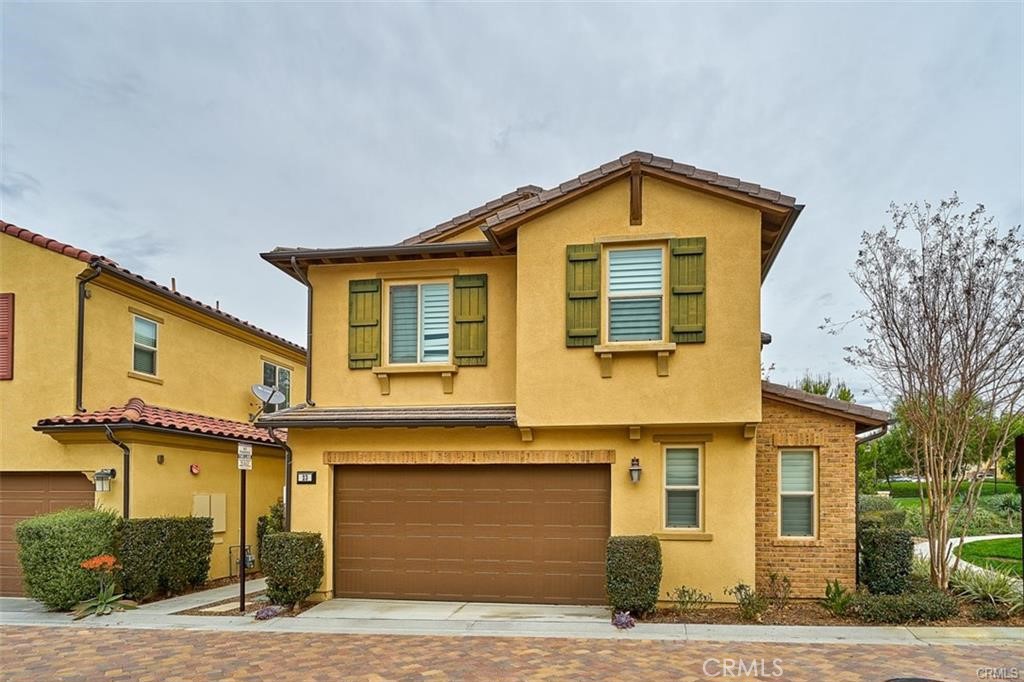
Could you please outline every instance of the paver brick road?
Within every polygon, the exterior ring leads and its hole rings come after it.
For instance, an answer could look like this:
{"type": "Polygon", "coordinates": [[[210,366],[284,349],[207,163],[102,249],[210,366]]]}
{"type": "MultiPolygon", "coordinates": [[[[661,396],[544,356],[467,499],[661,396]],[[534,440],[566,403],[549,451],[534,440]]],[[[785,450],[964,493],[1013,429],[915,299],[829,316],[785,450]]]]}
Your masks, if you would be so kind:
{"type": "Polygon", "coordinates": [[[1024,646],[893,646],[838,644],[818,645],[567,639],[214,632],[209,631],[60,628],[0,626],[0,679],[11,682],[82,681],[190,682],[260,680],[317,682],[322,680],[409,681],[485,680],[489,682],[586,680],[647,682],[748,679],[818,682],[882,681],[897,678],[921,678],[953,682],[980,680],[979,667],[1015,669],[1024,680],[1024,646]],[[723,674],[724,659],[743,659],[748,673],[754,664],[757,674],[723,674]]]}

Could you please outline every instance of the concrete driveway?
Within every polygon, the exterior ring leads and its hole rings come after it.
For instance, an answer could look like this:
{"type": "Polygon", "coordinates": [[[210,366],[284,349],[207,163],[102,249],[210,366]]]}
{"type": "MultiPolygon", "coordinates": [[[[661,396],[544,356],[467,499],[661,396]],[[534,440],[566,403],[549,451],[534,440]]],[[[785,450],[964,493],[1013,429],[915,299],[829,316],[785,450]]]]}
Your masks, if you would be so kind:
{"type": "Polygon", "coordinates": [[[442,621],[515,621],[581,623],[608,623],[611,616],[609,609],[598,606],[582,606],[453,602],[437,601],[383,600],[338,598],[321,603],[298,616],[305,618],[379,620],[442,621]]]}

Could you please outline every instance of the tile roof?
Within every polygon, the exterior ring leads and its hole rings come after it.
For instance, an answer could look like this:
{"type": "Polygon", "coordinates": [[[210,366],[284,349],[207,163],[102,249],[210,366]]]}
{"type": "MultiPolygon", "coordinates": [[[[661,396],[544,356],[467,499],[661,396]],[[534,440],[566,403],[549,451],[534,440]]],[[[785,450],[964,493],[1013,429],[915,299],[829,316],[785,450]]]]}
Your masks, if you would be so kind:
{"type": "Polygon", "coordinates": [[[890,413],[867,406],[826,397],[810,393],[794,388],[762,380],[762,394],[765,398],[778,400],[801,406],[813,410],[821,411],[848,418],[856,422],[858,426],[858,432],[880,427],[888,423],[891,418],[890,413]]]}
{"type": "Polygon", "coordinates": [[[0,221],[0,232],[60,254],[97,266],[104,271],[144,287],[162,296],[219,319],[274,343],[284,346],[300,354],[305,354],[304,347],[228,313],[155,282],[122,267],[110,259],[58,241],[10,223],[0,221]]]}
{"type": "Polygon", "coordinates": [[[626,170],[635,162],[648,167],[688,178],[707,185],[732,191],[787,208],[795,208],[795,198],[756,184],[677,162],[671,159],[655,156],[649,152],[633,151],[552,188],[500,210],[486,219],[484,228],[485,232],[513,218],[524,214],[553,200],[576,191],[616,173],[626,170]]]}
{"type": "Polygon", "coordinates": [[[263,426],[288,427],[369,427],[392,426],[398,427],[429,426],[453,427],[458,426],[516,426],[516,409],[514,405],[423,406],[401,407],[310,407],[302,405],[261,417],[257,423],[263,426]]]}
{"type": "Polygon", "coordinates": [[[49,250],[87,263],[102,257],[83,250],[10,223],[0,220],[0,233],[6,234],[49,250]]]}
{"type": "MultiPolygon", "coordinates": [[[[66,416],[59,416],[40,420],[34,428],[39,431],[57,430],[68,427],[103,426],[133,426],[166,429],[205,436],[275,445],[265,429],[250,423],[223,419],[200,414],[181,411],[147,404],[139,398],[133,397],[123,406],[113,406],[107,409],[66,416]]],[[[275,430],[281,441],[286,439],[287,431],[275,430]]]]}
{"type": "Polygon", "coordinates": [[[513,191],[470,210],[400,242],[402,245],[423,243],[439,236],[453,232],[511,203],[540,194],[544,189],[535,185],[525,185],[513,191]]]}

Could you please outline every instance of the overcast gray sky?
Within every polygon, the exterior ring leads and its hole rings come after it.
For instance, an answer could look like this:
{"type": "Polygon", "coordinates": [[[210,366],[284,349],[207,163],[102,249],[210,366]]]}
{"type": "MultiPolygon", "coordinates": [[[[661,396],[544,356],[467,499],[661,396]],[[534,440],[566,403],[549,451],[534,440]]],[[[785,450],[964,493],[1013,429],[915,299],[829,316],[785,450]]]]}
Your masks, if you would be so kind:
{"type": "Polygon", "coordinates": [[[807,205],[764,287],[763,327],[776,338],[764,355],[775,381],[792,382],[808,369],[845,375],[862,391],[868,381],[844,365],[842,347],[857,336],[832,337],[817,329],[824,317],[845,318],[860,302],[848,276],[861,230],[880,227],[890,200],[940,199],[956,189],[967,203],[983,202],[1004,226],[1022,222],[1022,4],[732,4],[584,5],[114,4],[2,4],[2,218],[104,255],[161,282],[175,275],[180,290],[300,342],[305,341],[304,291],[256,256],[276,245],[337,246],[392,243],[526,183],[551,186],[636,148],[779,189],[807,205]]]}

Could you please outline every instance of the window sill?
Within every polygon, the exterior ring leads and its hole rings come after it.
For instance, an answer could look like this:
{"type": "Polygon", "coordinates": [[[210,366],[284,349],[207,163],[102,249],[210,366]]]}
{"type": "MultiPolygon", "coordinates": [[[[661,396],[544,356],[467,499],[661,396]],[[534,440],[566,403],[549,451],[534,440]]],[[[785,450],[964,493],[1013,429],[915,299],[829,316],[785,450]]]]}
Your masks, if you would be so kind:
{"type": "Polygon", "coordinates": [[[820,538],[814,537],[777,537],[772,540],[772,546],[779,547],[821,547],[825,545],[820,538]]]}
{"type": "Polygon", "coordinates": [[[434,374],[440,375],[443,393],[448,394],[453,393],[454,376],[458,371],[458,366],[447,364],[411,364],[407,365],[390,365],[373,367],[371,371],[375,374],[378,379],[380,386],[381,395],[390,395],[390,375],[413,374],[429,375],[434,374]]]}
{"type": "Polygon", "coordinates": [[[678,344],[671,342],[659,342],[647,341],[645,342],[623,342],[602,344],[594,347],[594,353],[600,358],[601,378],[611,378],[613,362],[615,354],[638,353],[654,354],[656,358],[657,377],[669,376],[668,365],[668,356],[676,350],[678,344]]]}
{"type": "Polygon", "coordinates": [[[133,371],[127,372],[127,377],[156,384],[163,385],[164,381],[160,378],[155,376],[133,371]]]}
{"type": "Polygon", "coordinates": [[[664,532],[658,532],[654,534],[659,540],[666,541],[694,541],[709,542],[714,540],[713,534],[699,531],[666,531],[664,532]]]}

